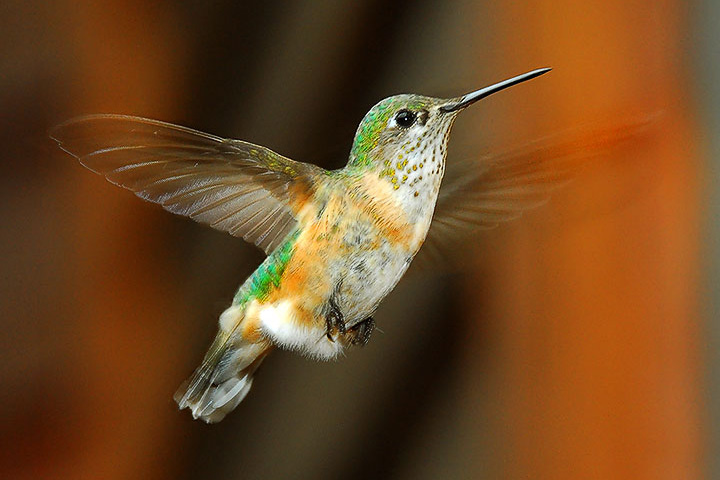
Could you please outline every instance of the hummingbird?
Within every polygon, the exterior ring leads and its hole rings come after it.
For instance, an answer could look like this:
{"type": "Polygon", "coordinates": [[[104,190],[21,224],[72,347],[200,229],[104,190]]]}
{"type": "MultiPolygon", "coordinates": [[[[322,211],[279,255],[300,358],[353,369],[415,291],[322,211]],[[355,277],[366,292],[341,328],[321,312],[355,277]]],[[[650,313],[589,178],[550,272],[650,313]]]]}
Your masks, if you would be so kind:
{"type": "Polygon", "coordinates": [[[450,132],[459,113],[482,98],[551,71],[543,67],[455,98],[446,99],[410,94],[393,95],[374,105],[359,123],[345,168],[329,171],[312,164],[294,161],[264,147],[238,140],[227,139],[173,124],[138,117],[107,114],[76,117],[54,128],[50,135],[64,151],[77,158],[82,165],[149,202],[257,245],[268,255],[238,289],[229,307],[220,314],[218,332],[201,364],[174,395],[180,409],[189,408],[194,418],[213,423],[220,421],[243,400],[251,388],[256,370],[274,347],[290,350],[320,360],[332,360],[349,348],[367,344],[375,327],[373,316],[381,301],[394,289],[425,242],[432,223],[440,239],[480,226],[489,226],[518,216],[518,212],[538,202],[534,191],[524,187],[538,181],[532,163],[519,165],[500,161],[477,174],[466,174],[441,191],[450,132]]]}

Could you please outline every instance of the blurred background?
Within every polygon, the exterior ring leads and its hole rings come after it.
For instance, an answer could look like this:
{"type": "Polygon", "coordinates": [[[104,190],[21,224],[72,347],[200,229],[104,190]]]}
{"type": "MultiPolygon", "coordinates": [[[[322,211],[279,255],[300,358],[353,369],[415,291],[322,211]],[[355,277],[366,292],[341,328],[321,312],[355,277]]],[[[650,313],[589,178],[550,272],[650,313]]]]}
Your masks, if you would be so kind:
{"type": "Polygon", "coordinates": [[[673,479],[720,478],[720,354],[720,207],[720,44],[717,40],[720,6],[717,1],[533,0],[518,2],[367,0],[257,2],[136,0],[27,2],[8,0],[0,4],[0,213],[7,224],[0,232],[0,385],[0,478],[145,479],[237,478],[242,479],[516,479],[673,479]],[[552,197],[552,202],[512,223],[474,236],[460,271],[451,265],[409,275],[375,315],[379,328],[369,345],[337,362],[322,364],[280,351],[266,360],[246,401],[220,424],[208,426],[177,410],[171,395],[200,361],[216,330],[216,319],[243,280],[263,258],[260,251],[239,240],[163,211],[104,181],[61,152],[47,136],[48,129],[70,117],[88,113],[120,113],[147,116],[265,145],[292,158],[336,169],[344,164],[357,123],[378,99],[403,91],[452,97],[544,65],[555,68],[551,74],[489,98],[461,115],[454,129],[448,159],[475,157],[581,125],[610,129],[635,116],[662,114],[641,147],[630,142],[603,153],[607,161],[552,197]]]}

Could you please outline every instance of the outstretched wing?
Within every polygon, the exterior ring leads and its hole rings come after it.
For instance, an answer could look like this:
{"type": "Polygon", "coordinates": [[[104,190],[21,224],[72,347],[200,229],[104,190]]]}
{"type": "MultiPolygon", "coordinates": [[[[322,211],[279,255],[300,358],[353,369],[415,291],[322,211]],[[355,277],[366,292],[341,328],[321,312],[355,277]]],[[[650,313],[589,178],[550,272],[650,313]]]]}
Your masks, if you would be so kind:
{"type": "Polygon", "coordinates": [[[519,217],[525,211],[545,203],[554,190],[570,180],[594,158],[607,155],[612,149],[622,144],[641,139],[657,115],[637,119],[609,128],[590,131],[573,131],[547,137],[497,155],[488,156],[479,160],[457,165],[441,187],[432,223],[426,240],[419,254],[419,264],[442,260],[462,242],[478,230],[493,228],[499,224],[519,217]]]}
{"type": "Polygon", "coordinates": [[[266,148],[237,140],[225,139],[180,126],[154,120],[122,115],[91,115],[72,119],[56,127],[50,134],[62,149],[74,156],[87,168],[106,177],[110,182],[130,190],[143,199],[160,204],[167,210],[252,242],[268,253],[275,249],[285,236],[296,226],[295,208],[312,193],[314,178],[324,170],[316,166],[290,160],[266,148]]]}

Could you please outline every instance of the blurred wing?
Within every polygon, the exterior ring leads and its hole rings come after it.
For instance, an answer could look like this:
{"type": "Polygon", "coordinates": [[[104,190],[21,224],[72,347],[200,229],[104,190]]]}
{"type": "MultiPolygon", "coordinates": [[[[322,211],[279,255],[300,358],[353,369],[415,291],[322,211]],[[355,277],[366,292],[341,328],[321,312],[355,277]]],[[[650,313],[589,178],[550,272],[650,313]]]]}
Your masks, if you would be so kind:
{"type": "Polygon", "coordinates": [[[263,147],[236,140],[225,139],[183,127],[144,118],[116,115],[91,115],[70,120],[56,127],[50,134],[62,149],[74,156],[87,168],[106,177],[110,182],[130,190],[143,199],[162,205],[165,209],[254,243],[267,253],[271,252],[296,225],[295,209],[312,191],[314,177],[323,170],[313,165],[293,161],[263,147]]]}
{"type": "Polygon", "coordinates": [[[464,240],[478,230],[493,228],[499,224],[520,217],[524,211],[541,205],[547,201],[552,191],[566,183],[593,158],[607,153],[611,149],[630,140],[638,140],[657,115],[653,115],[607,129],[588,132],[569,132],[544,138],[505,152],[460,165],[441,187],[432,223],[426,240],[418,256],[421,263],[441,261],[464,240]]]}

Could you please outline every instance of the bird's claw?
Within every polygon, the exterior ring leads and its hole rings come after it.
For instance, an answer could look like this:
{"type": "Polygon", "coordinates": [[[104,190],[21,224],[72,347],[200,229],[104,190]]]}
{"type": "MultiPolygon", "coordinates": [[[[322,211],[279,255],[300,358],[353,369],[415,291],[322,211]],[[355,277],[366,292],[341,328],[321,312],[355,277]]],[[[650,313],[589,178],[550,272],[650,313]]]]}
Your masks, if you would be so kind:
{"type": "Polygon", "coordinates": [[[333,297],[328,300],[327,311],[325,318],[326,324],[326,337],[330,342],[334,342],[339,336],[344,342],[357,346],[365,346],[368,342],[375,327],[375,323],[372,317],[369,317],[364,320],[357,323],[348,329],[343,315],[333,297]]]}
{"type": "Polygon", "coordinates": [[[345,335],[347,331],[345,321],[343,316],[337,305],[332,298],[328,301],[329,310],[326,316],[326,336],[331,342],[335,342],[334,334],[336,333],[341,335],[345,335]]]}
{"type": "Polygon", "coordinates": [[[368,317],[368,318],[356,324],[348,330],[346,337],[352,345],[364,347],[367,344],[375,327],[375,323],[372,317],[368,317]]]}

